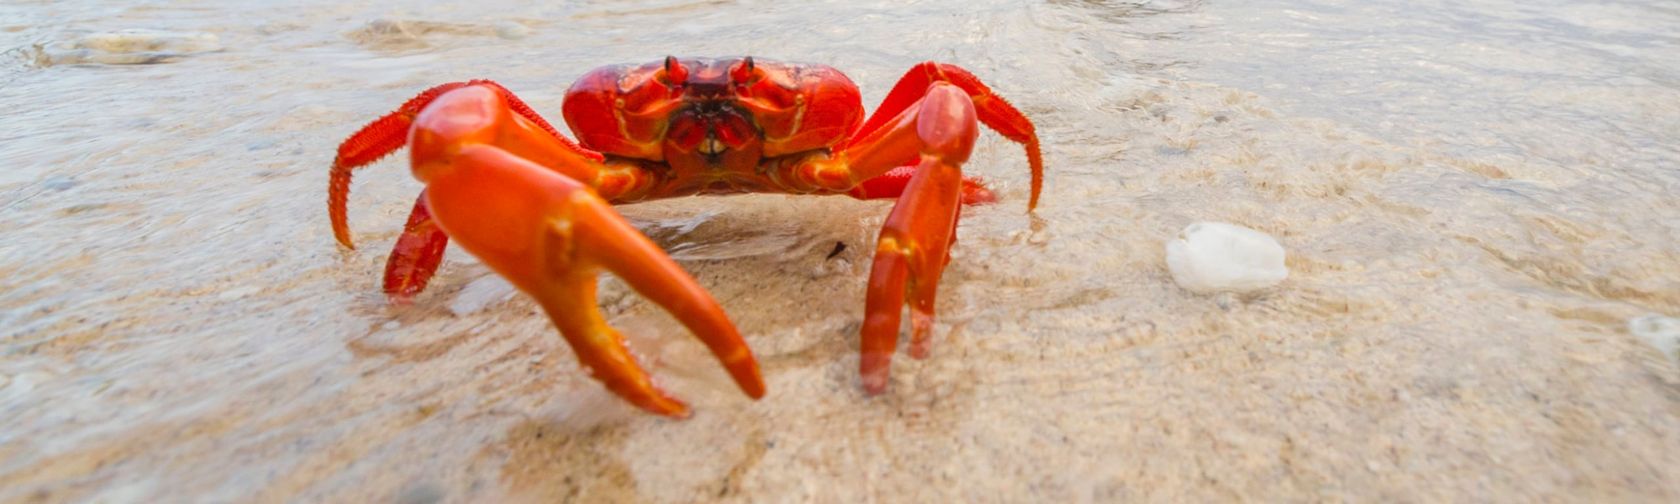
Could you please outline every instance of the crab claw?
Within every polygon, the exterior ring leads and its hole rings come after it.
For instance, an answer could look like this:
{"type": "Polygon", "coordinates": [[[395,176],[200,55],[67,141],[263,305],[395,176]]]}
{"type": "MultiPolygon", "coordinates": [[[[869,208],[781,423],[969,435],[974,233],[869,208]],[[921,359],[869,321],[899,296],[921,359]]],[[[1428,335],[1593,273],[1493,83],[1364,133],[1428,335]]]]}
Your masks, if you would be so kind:
{"type": "Polygon", "coordinates": [[[978,133],[975,107],[970,98],[954,85],[939,83],[930,87],[925,98],[906,110],[888,135],[915,139],[920,148],[920,159],[880,232],[867,290],[865,319],[861,339],[860,375],[867,394],[878,394],[887,389],[891,357],[895,350],[901,314],[906,303],[911,314],[911,357],[926,357],[935,314],[934,307],[938,284],[954,240],[964,191],[961,164],[967,161],[978,133]]]}
{"type": "Polygon", "coordinates": [[[949,252],[953,241],[960,200],[958,189],[961,178],[960,168],[930,157],[917,166],[918,173],[889,218],[880,235],[868,285],[865,320],[862,329],[860,372],[865,390],[872,395],[883,392],[887,388],[891,357],[895,350],[901,312],[908,304],[911,318],[911,356],[919,359],[927,357],[935,312],[934,303],[941,274],[949,259],[949,252]]]}
{"type": "Polygon", "coordinates": [[[756,399],[766,393],[760,371],[742,337],[714,299],[661,250],[583,185],[493,147],[474,146],[461,149],[451,172],[429,181],[426,197],[435,219],[456,241],[537,301],[593,376],[618,396],[650,412],[675,417],[687,417],[688,406],[662,392],[633,358],[618,332],[606,323],[598,307],[596,293],[598,271],[605,267],[642,295],[666,309],[709,347],[745,393],[756,399]]]}
{"type": "Polygon", "coordinates": [[[494,140],[518,134],[520,121],[506,113],[493,89],[469,87],[444,95],[416,119],[411,151],[414,175],[427,184],[424,200],[433,220],[450,238],[537,301],[574,350],[580,362],[612,392],[646,411],[673,417],[686,417],[689,407],[660,390],[633,357],[618,333],[606,323],[597,305],[596,280],[601,269],[609,270],[646,298],[663,307],[707,345],[747,396],[760,399],[766,391],[759,368],[738,330],[707,291],[644,235],[631,226],[591,189],[571,177],[498,147],[494,140]]]}

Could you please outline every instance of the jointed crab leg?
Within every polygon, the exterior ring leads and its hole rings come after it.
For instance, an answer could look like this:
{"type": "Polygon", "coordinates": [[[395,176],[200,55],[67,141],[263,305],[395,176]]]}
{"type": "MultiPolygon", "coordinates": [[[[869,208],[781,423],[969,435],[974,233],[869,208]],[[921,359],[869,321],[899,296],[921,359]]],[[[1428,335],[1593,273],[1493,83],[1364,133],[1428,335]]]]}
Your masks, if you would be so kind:
{"type": "Polygon", "coordinates": [[[881,231],[868,288],[859,371],[867,393],[884,392],[888,382],[890,360],[896,346],[902,307],[908,302],[912,316],[912,357],[924,357],[931,328],[938,282],[949,257],[950,247],[954,240],[963,183],[960,165],[967,160],[978,132],[974,104],[962,90],[947,84],[936,84],[927,89],[927,95],[898,116],[898,120],[884,130],[875,145],[903,147],[912,142],[920,153],[920,162],[881,231]]]}
{"type": "MultiPolygon", "coordinates": [[[[424,91],[394,111],[368,124],[341,144],[331,172],[329,191],[329,213],[336,239],[347,248],[353,248],[346,217],[346,204],[352,172],[385,156],[406,144],[415,118],[443,94],[469,86],[491,90],[504,100],[499,105],[513,114],[497,143],[504,149],[585,182],[593,182],[604,197],[619,196],[626,192],[645,189],[647,178],[633,164],[605,163],[599,154],[581,148],[557,133],[552,126],[516,96],[491,80],[473,80],[439,85],[424,91]]],[[[425,211],[422,198],[416,202],[403,234],[393,249],[385,271],[384,292],[395,302],[404,303],[422,290],[441,263],[449,237],[435,226],[425,211]]]]}
{"type": "Polygon", "coordinates": [[[426,206],[426,194],[423,190],[417,199],[402,233],[394,246],[387,262],[383,288],[385,293],[396,303],[406,303],[424,288],[441,263],[449,238],[433,220],[426,206]]]}
{"type": "MultiPolygon", "coordinates": [[[[406,102],[396,110],[369,123],[341,144],[330,174],[328,211],[336,240],[346,248],[354,249],[347,221],[347,200],[353,171],[383,158],[406,144],[413,121],[420,112],[444,93],[469,86],[478,86],[493,89],[506,98],[508,107],[533,126],[543,130],[563,144],[567,142],[542,118],[509,91],[492,81],[473,80],[442,84],[426,90],[406,102]]],[[[405,303],[424,288],[442,261],[449,237],[434,225],[424,206],[422,193],[411,213],[404,231],[392,251],[384,277],[384,291],[394,302],[405,303]]]]}
{"type": "MultiPolygon", "coordinates": [[[[506,98],[508,107],[536,127],[546,131],[559,142],[569,144],[556,130],[519,99],[500,85],[487,79],[442,84],[426,90],[406,102],[396,110],[369,123],[341,144],[331,169],[328,206],[330,219],[336,240],[347,248],[354,248],[347,222],[347,200],[353,171],[383,158],[406,144],[413,121],[420,112],[444,93],[469,86],[478,86],[493,89],[506,98]]],[[[573,151],[584,152],[572,145],[573,151]]]]}
{"type": "Polygon", "coordinates": [[[738,332],[713,298],[672,260],[619,216],[601,196],[581,181],[603,169],[599,156],[580,149],[530,119],[514,105],[516,99],[498,86],[468,85],[439,94],[412,119],[411,152],[414,176],[426,184],[422,211],[457,243],[539,302],[591,373],[617,395],[650,412],[679,417],[688,414],[686,405],[662,393],[630,354],[618,333],[606,324],[595,301],[596,278],[601,267],[610,270],[645,297],[665,308],[709,347],[744,392],[757,399],[765,392],[756,362],[738,332]]]}
{"type": "Polygon", "coordinates": [[[937,287],[954,240],[960,201],[961,168],[935,156],[926,156],[917,168],[917,173],[889,216],[880,235],[868,287],[865,321],[862,330],[860,371],[864,387],[869,393],[881,393],[887,386],[891,357],[896,347],[901,312],[907,301],[910,307],[912,329],[911,356],[923,359],[927,354],[933,319],[937,287]]]}
{"type": "Polygon", "coordinates": [[[1025,147],[1033,178],[1029,211],[1036,202],[1041,188],[1042,163],[1035,129],[1030,121],[971,74],[955,66],[929,62],[918,66],[905,75],[871,118],[832,156],[811,159],[792,168],[787,180],[792,188],[843,190],[854,197],[873,198],[896,194],[899,198],[881,233],[867,293],[860,368],[865,391],[876,394],[885,390],[903,305],[908,304],[912,314],[912,357],[925,357],[933,319],[937,285],[954,239],[960,202],[991,196],[982,186],[961,176],[960,165],[968,159],[981,122],[1025,147]],[[908,171],[902,165],[915,163],[908,171]]]}
{"type": "MultiPolygon", "coordinates": [[[[884,174],[868,179],[847,191],[847,195],[860,199],[896,199],[903,194],[917,170],[917,165],[908,165],[895,168],[884,174]]],[[[978,179],[964,176],[961,182],[961,200],[964,205],[973,205],[997,202],[997,196],[978,179]]]]}
{"type": "MultiPolygon", "coordinates": [[[[934,83],[949,83],[964,91],[972,101],[980,122],[1009,139],[1023,145],[1028,159],[1031,176],[1029,211],[1036,207],[1042,187],[1043,171],[1039,143],[1034,126],[1026,117],[967,70],[954,65],[929,61],[918,64],[903,76],[869,118],[856,131],[846,145],[851,146],[868,141],[876,131],[892,122],[906,110],[914,107],[928,92],[934,83]]],[[[914,158],[905,158],[900,164],[912,163],[914,158]]]]}

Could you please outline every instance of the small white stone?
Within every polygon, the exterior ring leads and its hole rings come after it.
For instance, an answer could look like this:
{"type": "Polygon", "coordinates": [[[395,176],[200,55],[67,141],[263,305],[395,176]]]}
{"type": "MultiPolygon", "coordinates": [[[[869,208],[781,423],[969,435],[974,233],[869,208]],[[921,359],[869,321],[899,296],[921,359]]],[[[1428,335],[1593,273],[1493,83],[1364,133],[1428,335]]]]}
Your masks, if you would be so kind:
{"type": "Polygon", "coordinates": [[[7,385],[10,390],[8,392],[14,397],[21,397],[35,389],[38,384],[46,382],[52,378],[50,374],[39,372],[26,372],[10,376],[7,385]]]}
{"type": "Polygon", "coordinates": [[[1173,240],[1166,243],[1167,264],[1174,281],[1183,288],[1196,293],[1247,292],[1274,286],[1288,277],[1288,271],[1285,262],[1285,250],[1273,237],[1255,230],[1226,223],[1210,222],[1198,222],[1187,227],[1173,240]]]}
{"type": "Polygon", "coordinates": [[[523,39],[529,36],[531,32],[530,28],[523,24],[509,21],[496,24],[495,29],[498,36],[507,40],[518,40],[523,39]]]}
{"type": "Polygon", "coordinates": [[[1658,349],[1664,356],[1680,362],[1680,319],[1653,314],[1641,316],[1628,320],[1628,327],[1630,332],[1658,349]]]}

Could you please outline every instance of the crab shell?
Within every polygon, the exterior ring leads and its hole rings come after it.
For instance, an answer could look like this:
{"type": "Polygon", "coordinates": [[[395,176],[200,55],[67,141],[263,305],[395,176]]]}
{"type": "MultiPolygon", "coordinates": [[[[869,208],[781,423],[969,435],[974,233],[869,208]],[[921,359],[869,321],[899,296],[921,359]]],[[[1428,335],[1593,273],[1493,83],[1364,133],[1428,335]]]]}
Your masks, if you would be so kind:
{"type": "Polygon", "coordinates": [[[844,140],[862,121],[861,99],[856,85],[839,71],[824,65],[785,63],[747,58],[719,59],[678,59],[673,57],[654,64],[603,66],[583,75],[568,89],[561,109],[566,122],[582,146],[613,156],[669,163],[673,169],[754,169],[762,159],[820,149],[831,149],[844,140]]]}

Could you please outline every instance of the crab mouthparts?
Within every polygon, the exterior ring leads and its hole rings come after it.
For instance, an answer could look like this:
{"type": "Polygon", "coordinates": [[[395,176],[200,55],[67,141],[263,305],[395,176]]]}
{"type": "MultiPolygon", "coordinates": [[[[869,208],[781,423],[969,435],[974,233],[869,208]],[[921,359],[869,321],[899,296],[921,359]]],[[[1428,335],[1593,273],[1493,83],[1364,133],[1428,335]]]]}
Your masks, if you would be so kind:
{"type": "Polygon", "coordinates": [[[673,114],[667,138],[679,151],[692,153],[703,157],[706,163],[718,163],[732,151],[742,149],[756,140],[759,134],[749,115],[727,104],[707,102],[702,102],[673,114]]]}
{"type": "Polygon", "coordinates": [[[719,154],[728,148],[722,141],[718,140],[715,134],[708,134],[698,147],[699,152],[709,156],[719,154]]]}

